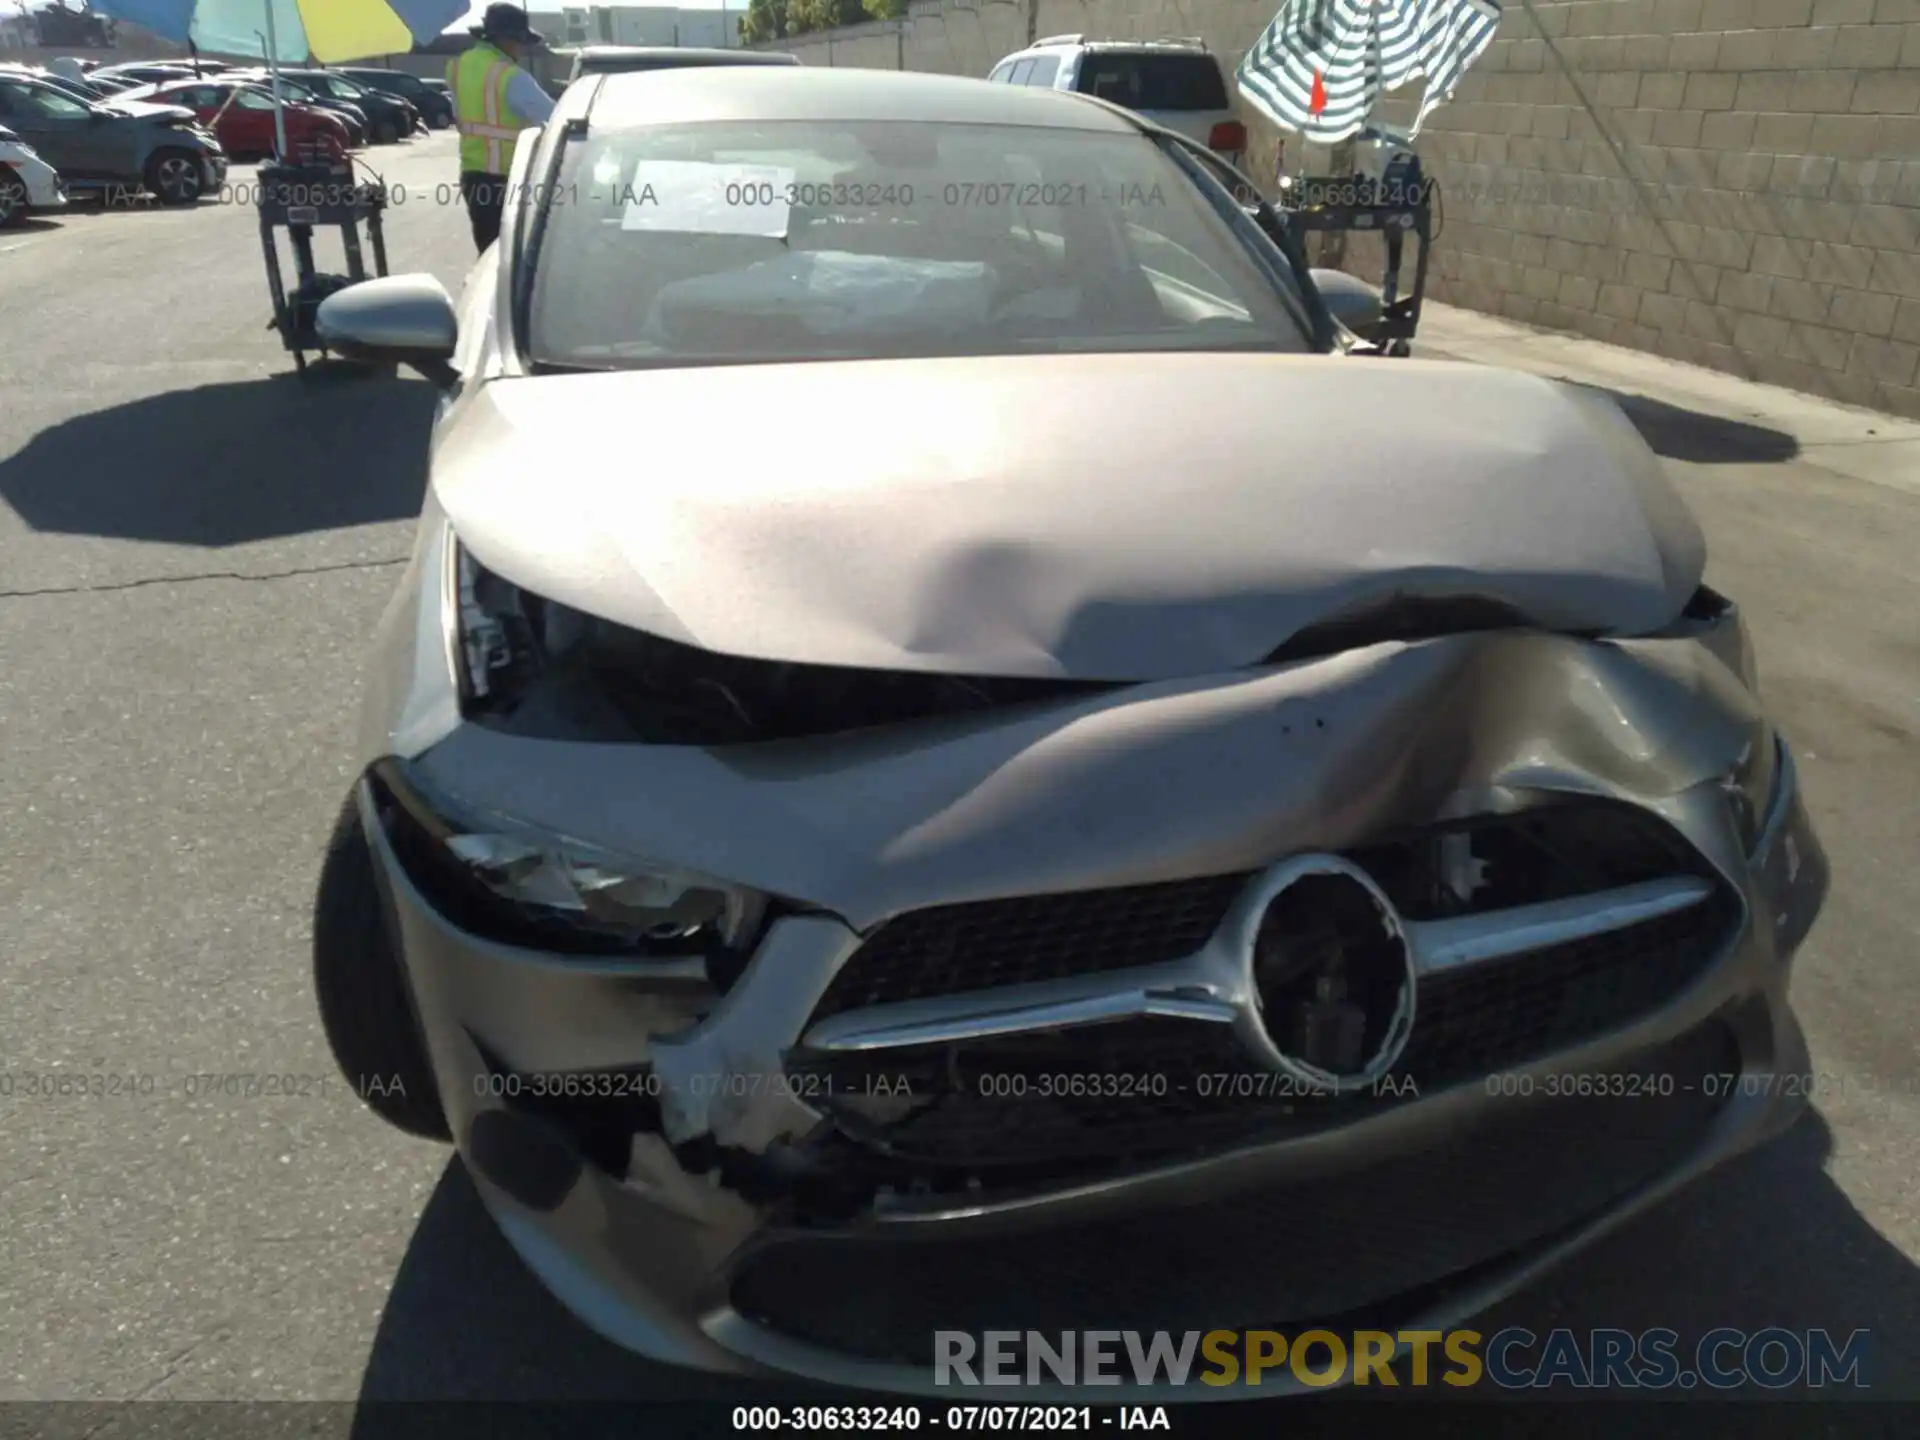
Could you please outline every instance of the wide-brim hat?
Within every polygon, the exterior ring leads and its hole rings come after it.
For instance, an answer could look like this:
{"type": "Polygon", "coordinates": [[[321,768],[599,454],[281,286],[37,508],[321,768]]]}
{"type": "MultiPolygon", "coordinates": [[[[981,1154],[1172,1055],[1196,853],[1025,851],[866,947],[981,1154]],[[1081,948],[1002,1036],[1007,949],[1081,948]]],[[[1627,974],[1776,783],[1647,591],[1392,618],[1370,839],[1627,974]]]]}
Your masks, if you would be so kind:
{"type": "Polygon", "coordinates": [[[481,24],[471,27],[470,33],[479,38],[522,42],[536,46],[546,46],[546,37],[532,27],[527,12],[517,4],[497,3],[488,6],[483,15],[481,24]]]}

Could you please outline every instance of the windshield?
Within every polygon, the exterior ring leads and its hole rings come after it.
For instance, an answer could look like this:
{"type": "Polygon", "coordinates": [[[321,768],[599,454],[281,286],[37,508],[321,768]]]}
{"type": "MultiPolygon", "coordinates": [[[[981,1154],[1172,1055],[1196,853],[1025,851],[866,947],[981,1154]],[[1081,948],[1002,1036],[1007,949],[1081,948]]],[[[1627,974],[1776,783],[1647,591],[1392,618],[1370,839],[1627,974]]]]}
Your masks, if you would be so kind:
{"type": "Polygon", "coordinates": [[[1093,351],[1250,349],[1299,352],[1312,348],[1304,313],[1169,154],[1145,136],[1046,128],[820,121],[705,124],[596,133],[572,143],[550,197],[532,280],[528,349],[538,363],[609,368],[789,360],[1093,351]]]}

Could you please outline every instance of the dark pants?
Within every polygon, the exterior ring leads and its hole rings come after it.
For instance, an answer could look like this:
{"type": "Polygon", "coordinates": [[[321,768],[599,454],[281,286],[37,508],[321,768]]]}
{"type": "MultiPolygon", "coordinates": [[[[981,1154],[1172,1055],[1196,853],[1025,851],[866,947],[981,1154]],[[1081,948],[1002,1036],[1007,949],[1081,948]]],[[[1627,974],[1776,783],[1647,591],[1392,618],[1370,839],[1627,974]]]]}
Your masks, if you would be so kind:
{"type": "Polygon", "coordinates": [[[463,202],[468,210],[471,228],[477,251],[484,252],[498,237],[501,226],[506,177],[481,172],[463,171],[460,177],[460,186],[463,202]]]}

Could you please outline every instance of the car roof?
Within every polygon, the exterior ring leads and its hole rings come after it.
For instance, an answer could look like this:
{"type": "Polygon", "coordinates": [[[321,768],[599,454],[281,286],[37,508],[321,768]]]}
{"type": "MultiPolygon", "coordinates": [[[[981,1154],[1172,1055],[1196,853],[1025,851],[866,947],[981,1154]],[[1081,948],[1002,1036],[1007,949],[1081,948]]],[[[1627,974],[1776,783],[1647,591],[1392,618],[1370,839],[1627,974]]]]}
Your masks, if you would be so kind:
{"type": "Polygon", "coordinates": [[[748,65],[763,64],[787,65],[799,63],[797,57],[782,51],[758,51],[733,48],[705,47],[596,45],[577,48],[572,54],[578,63],[615,63],[624,61],[690,64],[725,62],[748,65]]]}
{"type": "Polygon", "coordinates": [[[830,120],[911,123],[994,124],[1122,134],[1140,133],[1140,125],[1123,112],[1064,92],[994,85],[979,79],[925,73],[799,66],[744,66],[658,70],[644,73],[610,74],[568,88],[556,119],[586,119],[594,128],[718,121],[830,120]]]}
{"type": "Polygon", "coordinates": [[[1146,40],[1106,39],[1087,39],[1081,36],[1055,36],[1037,40],[1016,55],[1024,55],[1062,50],[1108,53],[1145,53],[1208,56],[1213,55],[1201,38],[1174,37],[1146,40]]]}

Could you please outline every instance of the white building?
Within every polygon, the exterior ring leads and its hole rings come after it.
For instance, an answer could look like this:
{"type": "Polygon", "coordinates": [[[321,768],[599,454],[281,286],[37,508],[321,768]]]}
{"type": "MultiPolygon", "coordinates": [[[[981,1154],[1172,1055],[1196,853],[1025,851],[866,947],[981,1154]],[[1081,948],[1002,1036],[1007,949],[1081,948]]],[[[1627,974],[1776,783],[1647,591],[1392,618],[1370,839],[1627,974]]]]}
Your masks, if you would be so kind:
{"type": "Polygon", "coordinates": [[[561,13],[561,34],[553,38],[560,44],[571,46],[602,44],[720,48],[737,44],[737,20],[744,10],[655,6],[566,7],[561,13]]]}

